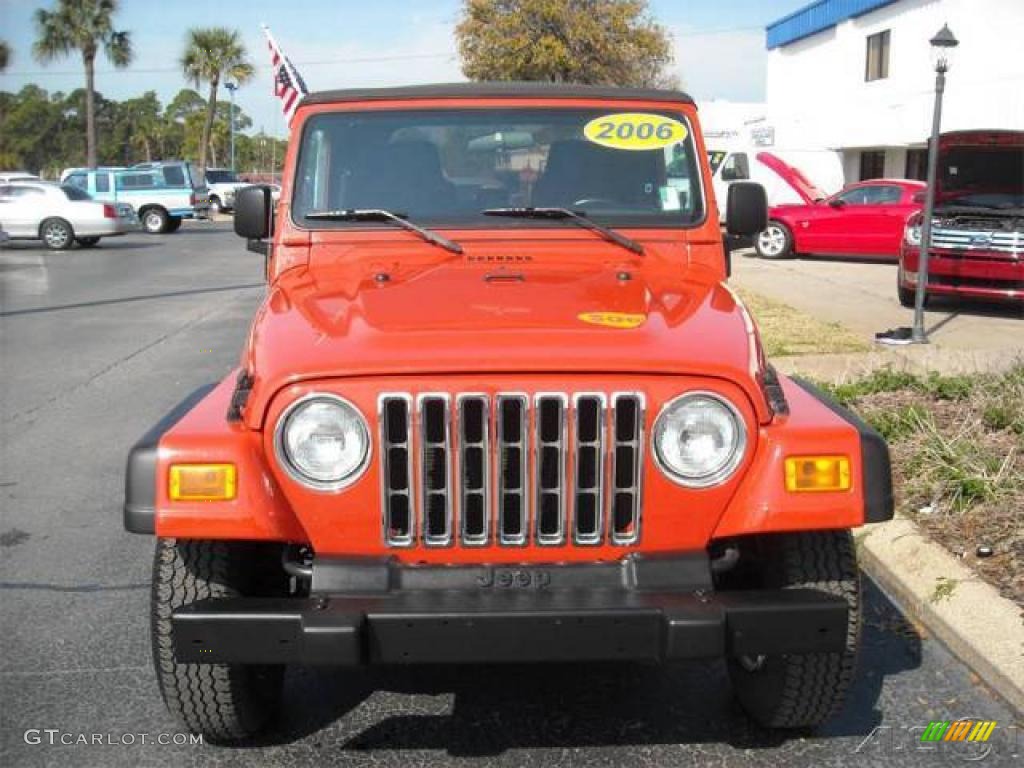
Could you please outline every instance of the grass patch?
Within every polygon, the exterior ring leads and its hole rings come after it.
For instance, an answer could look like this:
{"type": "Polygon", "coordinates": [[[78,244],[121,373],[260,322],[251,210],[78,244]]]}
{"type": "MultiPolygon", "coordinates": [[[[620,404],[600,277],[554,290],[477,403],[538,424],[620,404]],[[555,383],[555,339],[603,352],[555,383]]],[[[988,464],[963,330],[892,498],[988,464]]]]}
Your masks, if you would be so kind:
{"type": "Polygon", "coordinates": [[[1024,508],[1024,361],[1003,374],[982,374],[971,376],[916,375],[884,369],[842,385],[821,385],[839,400],[855,409],[890,442],[898,507],[926,531],[1012,599],[1024,606],[1024,526],[1020,521],[1020,510],[1024,508]],[[976,557],[980,546],[992,547],[992,557],[976,557]]]}
{"type": "Polygon", "coordinates": [[[870,344],[838,323],[825,322],[786,304],[746,290],[736,291],[755,319],[767,357],[774,357],[817,354],[863,352],[870,349],[870,344]]]}

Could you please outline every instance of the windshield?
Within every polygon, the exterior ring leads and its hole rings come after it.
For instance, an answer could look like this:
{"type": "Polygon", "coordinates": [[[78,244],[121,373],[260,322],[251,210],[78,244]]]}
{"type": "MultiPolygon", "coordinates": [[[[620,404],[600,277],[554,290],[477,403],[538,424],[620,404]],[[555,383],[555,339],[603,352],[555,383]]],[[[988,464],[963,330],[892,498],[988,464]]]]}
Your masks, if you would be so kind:
{"type": "Polygon", "coordinates": [[[954,147],[942,153],[939,159],[939,202],[944,205],[951,205],[1003,209],[1024,207],[1024,147],[954,147]]]}
{"type": "Polygon", "coordinates": [[[207,183],[232,183],[237,182],[237,177],[233,172],[226,170],[207,170],[205,176],[207,183]]]}
{"type": "Polygon", "coordinates": [[[711,173],[715,174],[728,153],[724,151],[714,150],[708,150],[708,157],[711,173]]]}
{"type": "Polygon", "coordinates": [[[486,209],[513,207],[565,207],[612,225],[672,227],[692,225],[703,218],[703,201],[691,134],[684,115],[677,113],[630,113],[605,109],[517,109],[382,111],[319,114],[308,120],[301,144],[293,204],[293,219],[303,227],[385,226],[364,221],[306,219],[309,213],[354,209],[386,209],[422,224],[491,227],[560,226],[557,221],[510,217],[498,219],[484,215],[486,209]]]}
{"type": "Polygon", "coordinates": [[[69,185],[63,185],[61,188],[67,198],[73,201],[84,201],[93,199],[88,193],[77,187],[69,185]]]}

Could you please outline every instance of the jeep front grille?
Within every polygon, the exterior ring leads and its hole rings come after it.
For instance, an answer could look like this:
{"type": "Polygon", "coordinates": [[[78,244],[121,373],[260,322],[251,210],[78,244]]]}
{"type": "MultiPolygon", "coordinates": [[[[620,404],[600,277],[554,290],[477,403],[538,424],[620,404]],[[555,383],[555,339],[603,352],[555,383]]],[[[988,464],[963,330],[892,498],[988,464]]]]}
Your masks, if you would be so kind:
{"type": "Polygon", "coordinates": [[[379,400],[383,533],[388,546],[525,546],[596,545],[606,542],[629,546],[640,538],[645,404],[641,393],[501,393],[463,393],[385,394],[379,400]]]}

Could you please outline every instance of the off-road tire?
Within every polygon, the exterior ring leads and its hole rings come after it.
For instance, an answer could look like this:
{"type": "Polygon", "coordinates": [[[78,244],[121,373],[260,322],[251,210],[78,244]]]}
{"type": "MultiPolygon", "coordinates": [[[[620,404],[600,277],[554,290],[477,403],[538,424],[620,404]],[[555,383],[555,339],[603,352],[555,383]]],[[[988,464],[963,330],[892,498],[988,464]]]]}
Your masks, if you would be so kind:
{"type": "Polygon", "coordinates": [[[86,237],[80,237],[76,238],[76,241],[80,247],[89,248],[96,246],[100,241],[100,237],[96,236],[90,236],[86,237]]]}
{"type": "Polygon", "coordinates": [[[849,532],[845,531],[818,531],[766,536],[760,543],[761,582],[763,586],[786,589],[809,588],[839,596],[847,602],[849,608],[845,649],[841,652],[777,655],[764,658],[761,668],[751,671],[737,658],[729,657],[728,666],[735,694],[744,710],[760,725],[771,728],[810,728],[820,725],[838,712],[854,679],[860,639],[861,588],[853,539],[849,532]]]}
{"type": "Polygon", "coordinates": [[[163,209],[159,207],[150,207],[142,210],[139,216],[143,230],[149,234],[162,234],[167,232],[170,219],[169,214],[163,209]]]}
{"type": "Polygon", "coordinates": [[[769,259],[782,259],[791,257],[793,253],[794,241],[792,233],[786,225],[779,221],[771,220],[763,231],[755,235],[753,239],[755,250],[760,258],[769,259]]]}
{"type": "Polygon", "coordinates": [[[281,569],[279,548],[258,543],[193,540],[158,539],[154,561],[151,610],[152,652],[160,690],[167,707],[190,731],[203,734],[205,739],[214,743],[235,743],[247,741],[264,731],[276,713],[281,700],[284,665],[204,664],[180,663],[174,658],[172,612],[182,605],[208,598],[283,594],[287,583],[281,569]]]}

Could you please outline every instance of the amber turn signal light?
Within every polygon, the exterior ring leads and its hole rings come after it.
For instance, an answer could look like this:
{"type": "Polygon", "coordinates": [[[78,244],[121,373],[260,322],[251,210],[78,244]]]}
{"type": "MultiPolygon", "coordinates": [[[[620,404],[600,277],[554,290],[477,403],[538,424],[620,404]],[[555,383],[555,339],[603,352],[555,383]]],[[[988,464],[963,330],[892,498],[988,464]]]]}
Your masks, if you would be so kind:
{"type": "Polygon", "coordinates": [[[790,492],[820,492],[849,490],[851,486],[850,462],[846,456],[810,456],[790,457],[785,460],[785,469],[786,489],[790,492]]]}
{"type": "Polygon", "coordinates": [[[174,501],[225,501],[234,499],[237,491],[237,478],[236,467],[232,464],[180,464],[170,466],[169,491],[170,499],[174,501]]]}

